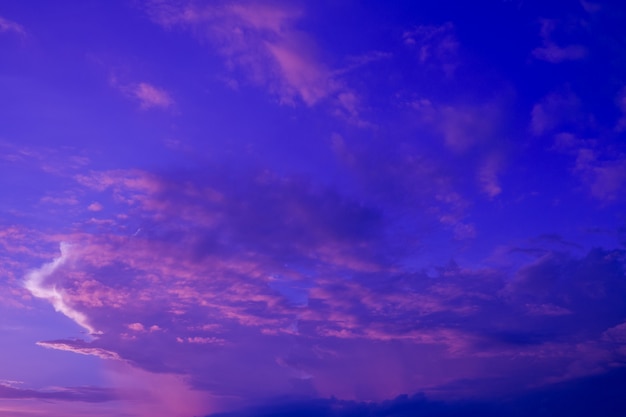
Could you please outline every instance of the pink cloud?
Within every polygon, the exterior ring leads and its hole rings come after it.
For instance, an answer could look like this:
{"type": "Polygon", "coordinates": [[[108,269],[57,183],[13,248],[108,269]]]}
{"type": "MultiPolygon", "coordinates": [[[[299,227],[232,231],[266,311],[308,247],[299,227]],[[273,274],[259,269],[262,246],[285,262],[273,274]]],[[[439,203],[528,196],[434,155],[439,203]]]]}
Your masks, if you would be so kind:
{"type": "Polygon", "coordinates": [[[283,99],[288,99],[291,97],[298,97],[307,105],[312,106],[335,91],[339,89],[338,83],[331,78],[329,71],[325,69],[310,56],[302,54],[302,46],[296,42],[292,45],[284,44],[274,44],[268,43],[266,47],[278,65],[283,83],[282,90],[280,94],[283,99]]]}
{"type": "Polygon", "coordinates": [[[303,10],[293,5],[252,2],[228,4],[220,2],[202,7],[190,2],[177,3],[169,2],[150,2],[147,7],[147,11],[154,21],[167,28],[182,27],[209,39],[225,59],[228,67],[244,71],[249,81],[266,88],[283,103],[290,104],[301,102],[309,107],[326,101],[338,115],[351,120],[358,120],[356,95],[340,77],[340,72],[333,71],[318,58],[317,46],[311,37],[296,28],[295,24],[303,15],[303,10]]]}
{"type": "Polygon", "coordinates": [[[120,91],[125,96],[138,102],[141,109],[147,110],[150,109],[156,109],[167,110],[172,108],[175,104],[175,102],[171,96],[171,94],[162,88],[146,82],[140,82],[136,83],[132,82],[126,82],[119,80],[117,76],[113,75],[110,79],[110,85],[120,91]]]}
{"type": "Polygon", "coordinates": [[[145,331],[145,327],[140,323],[132,323],[128,325],[128,328],[131,330],[140,332],[145,331]]]}
{"type": "Polygon", "coordinates": [[[102,359],[113,360],[120,360],[121,358],[117,353],[100,348],[92,347],[83,342],[81,347],[81,342],[75,341],[70,342],[64,341],[42,341],[37,343],[37,345],[47,348],[52,349],[67,351],[84,355],[91,355],[96,356],[102,359]]]}
{"type": "Polygon", "coordinates": [[[132,87],[131,91],[135,98],[140,102],[140,106],[145,109],[156,108],[167,109],[171,107],[174,103],[169,93],[162,89],[150,84],[142,82],[132,87]]]}
{"type": "Polygon", "coordinates": [[[86,208],[90,211],[92,211],[97,212],[102,210],[103,208],[102,204],[98,202],[93,202],[86,208]]]}

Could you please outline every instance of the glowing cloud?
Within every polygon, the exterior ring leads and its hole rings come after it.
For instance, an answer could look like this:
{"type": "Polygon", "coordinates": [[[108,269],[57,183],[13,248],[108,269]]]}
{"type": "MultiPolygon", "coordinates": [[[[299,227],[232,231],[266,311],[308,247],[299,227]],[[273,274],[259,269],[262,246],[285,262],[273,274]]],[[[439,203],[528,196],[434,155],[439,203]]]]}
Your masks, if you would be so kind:
{"type": "Polygon", "coordinates": [[[99,334],[94,328],[88,324],[88,319],[84,314],[74,309],[66,303],[63,297],[63,293],[57,290],[55,285],[47,285],[45,281],[49,277],[61,266],[66,262],[69,256],[70,245],[65,242],[61,242],[60,245],[61,256],[57,257],[51,262],[45,264],[38,269],[30,271],[26,276],[24,287],[35,297],[47,300],[51,303],[57,312],[60,312],[77,323],[79,325],[84,328],[91,334],[99,334]]]}

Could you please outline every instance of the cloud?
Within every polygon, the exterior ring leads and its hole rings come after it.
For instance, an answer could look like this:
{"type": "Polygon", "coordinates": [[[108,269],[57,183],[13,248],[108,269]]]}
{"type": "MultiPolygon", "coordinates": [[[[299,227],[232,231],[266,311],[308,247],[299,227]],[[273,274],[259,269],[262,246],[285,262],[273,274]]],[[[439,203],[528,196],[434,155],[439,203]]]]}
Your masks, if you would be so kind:
{"type": "Polygon", "coordinates": [[[536,135],[552,134],[565,130],[577,129],[589,121],[589,117],[583,113],[581,100],[572,92],[568,90],[561,92],[554,92],[549,94],[539,102],[533,106],[531,113],[531,120],[530,124],[531,132],[536,135]]]}
{"type": "Polygon", "coordinates": [[[155,22],[166,28],[183,28],[212,43],[225,60],[227,67],[232,71],[241,71],[249,82],[264,87],[272,94],[278,97],[281,103],[292,105],[299,103],[312,106],[325,102],[332,108],[334,113],[347,119],[358,121],[358,95],[348,87],[341,77],[341,72],[334,71],[319,58],[318,46],[310,36],[297,28],[297,22],[304,16],[304,11],[295,4],[286,4],[256,2],[236,3],[215,2],[210,5],[202,5],[192,2],[150,1],[146,6],[147,13],[155,22]]]}
{"type": "Polygon", "coordinates": [[[0,16],[0,33],[4,32],[9,33],[13,33],[21,36],[25,36],[26,32],[21,25],[17,23],[0,16]]]}
{"type": "Polygon", "coordinates": [[[113,401],[118,399],[113,389],[93,387],[73,387],[59,388],[48,390],[38,390],[17,388],[12,386],[0,383],[0,396],[3,400],[10,399],[33,399],[63,401],[75,401],[95,403],[113,401]]]}
{"type": "Polygon", "coordinates": [[[553,39],[555,33],[559,27],[559,22],[548,19],[542,19],[540,34],[542,41],[542,45],[531,52],[534,58],[552,63],[559,63],[567,61],[572,61],[584,59],[588,55],[587,48],[578,44],[574,44],[563,46],[559,46],[553,39]]]}
{"type": "Polygon", "coordinates": [[[62,340],[55,341],[42,341],[35,343],[38,345],[46,348],[67,351],[85,355],[90,355],[109,360],[119,360],[121,359],[118,354],[101,348],[91,347],[88,343],[81,340],[66,341],[62,340]]]}
{"type": "Polygon", "coordinates": [[[175,103],[169,92],[162,88],[146,82],[132,83],[125,83],[120,81],[116,76],[112,76],[109,83],[127,97],[136,101],[139,103],[141,109],[159,109],[164,110],[171,109],[175,103]]]}
{"type": "MultiPolygon", "coordinates": [[[[619,140],[621,118],[618,116],[612,127],[601,125],[602,115],[591,112],[589,104],[567,87],[550,93],[533,106],[531,113],[530,130],[534,135],[552,139],[551,151],[560,153],[569,157],[569,171],[581,184],[588,195],[604,204],[613,204],[622,200],[623,192],[626,182],[626,153],[619,140]]],[[[621,111],[621,90],[617,95],[614,103],[621,111]]]]}
{"type": "Polygon", "coordinates": [[[62,290],[58,290],[55,285],[46,284],[46,280],[55,273],[56,270],[60,267],[68,260],[71,247],[63,241],[60,245],[61,255],[38,269],[33,270],[26,274],[24,285],[26,289],[30,291],[33,296],[47,300],[52,304],[56,311],[60,312],[77,323],[91,334],[99,333],[89,324],[86,316],[73,308],[66,302],[62,290]]]}
{"type": "Polygon", "coordinates": [[[409,31],[404,32],[403,37],[404,43],[411,48],[417,48],[418,52],[418,57],[420,64],[430,68],[435,68],[441,71],[448,77],[452,77],[460,63],[459,54],[459,43],[456,38],[453,24],[449,22],[439,26],[429,25],[419,26],[409,31]]]}
{"type": "Polygon", "coordinates": [[[142,82],[132,87],[131,94],[140,102],[140,106],[145,109],[156,108],[167,109],[171,107],[174,103],[169,94],[164,90],[147,83],[142,82]]]}
{"type": "Polygon", "coordinates": [[[610,159],[603,159],[595,149],[591,148],[580,148],[577,152],[574,172],[579,175],[583,182],[588,188],[592,196],[604,202],[610,202],[620,199],[624,194],[626,183],[626,154],[621,154],[610,159]]]}
{"type": "MultiPolygon", "coordinates": [[[[381,151],[374,162],[360,156],[352,161],[365,174],[368,162],[379,164],[367,186],[380,179],[399,188],[381,190],[379,199],[362,200],[332,187],[313,184],[305,179],[261,171],[234,172],[225,167],[155,173],[138,170],[91,171],[75,176],[78,192],[93,201],[114,201],[106,210],[110,222],[96,231],[78,224],[75,232],[54,238],[72,243],[71,250],[38,270],[34,288],[52,288],[54,282],[64,304],[81,313],[86,322],[103,333],[92,341],[66,340],[39,342],[42,346],[109,359],[108,363],[124,363],[150,373],[180,374],[193,389],[211,393],[230,405],[244,397],[256,401],[284,394],[330,396],[347,399],[379,400],[419,389],[434,391],[457,382],[456,390],[474,395],[515,389],[597,372],[617,360],[612,348],[593,341],[614,336],[626,318],[623,283],[624,264],[621,252],[599,249],[580,255],[561,252],[573,248],[545,243],[544,251],[528,251],[524,262],[513,267],[460,267],[453,263],[424,270],[404,263],[404,252],[412,256],[415,225],[441,222],[451,228],[464,224],[465,201],[430,162],[405,151],[400,159],[381,151]],[[393,223],[385,203],[415,209],[401,222],[393,223]],[[593,353],[586,362],[579,362],[582,350],[593,353]],[[504,375],[515,375],[508,387],[501,382],[504,375]],[[471,385],[482,377],[487,382],[471,385]]],[[[335,147],[339,153],[357,151],[335,136],[335,147]]]]}
{"type": "Polygon", "coordinates": [[[74,147],[59,149],[52,147],[34,147],[19,145],[13,143],[0,141],[0,159],[13,166],[26,167],[37,169],[53,175],[65,175],[80,169],[89,164],[90,160],[74,147]]]}
{"type": "Polygon", "coordinates": [[[492,198],[500,194],[502,190],[498,176],[502,163],[499,155],[491,155],[484,161],[479,169],[478,176],[479,183],[483,192],[491,198],[492,198]]]}
{"type": "Polygon", "coordinates": [[[621,146],[615,144],[616,136],[619,132],[619,120],[615,129],[602,129],[597,126],[594,116],[584,111],[581,99],[569,90],[551,93],[534,105],[531,114],[530,129],[535,135],[553,137],[553,150],[571,157],[571,171],[581,182],[591,196],[605,204],[621,200],[626,182],[626,154],[621,146]]]}
{"type": "Polygon", "coordinates": [[[102,204],[98,202],[92,202],[87,208],[89,211],[98,212],[102,210],[103,208],[102,204]]]}

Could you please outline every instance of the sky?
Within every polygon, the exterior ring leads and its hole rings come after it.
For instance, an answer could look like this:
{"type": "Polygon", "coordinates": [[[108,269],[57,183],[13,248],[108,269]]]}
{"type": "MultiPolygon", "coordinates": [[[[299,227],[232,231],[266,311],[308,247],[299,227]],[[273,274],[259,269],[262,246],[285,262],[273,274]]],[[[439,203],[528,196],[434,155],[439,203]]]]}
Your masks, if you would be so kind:
{"type": "Polygon", "coordinates": [[[526,416],[625,416],[626,402],[618,387],[626,385],[626,7],[619,1],[478,0],[474,1],[270,0],[58,0],[0,1],[0,417],[281,417],[526,416]]]}

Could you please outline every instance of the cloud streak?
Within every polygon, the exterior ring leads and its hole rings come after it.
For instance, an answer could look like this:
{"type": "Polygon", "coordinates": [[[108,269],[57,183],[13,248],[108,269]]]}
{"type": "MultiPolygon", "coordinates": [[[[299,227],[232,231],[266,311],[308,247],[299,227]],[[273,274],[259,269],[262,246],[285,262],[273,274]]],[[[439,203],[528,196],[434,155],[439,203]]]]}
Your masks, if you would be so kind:
{"type": "Polygon", "coordinates": [[[7,19],[1,16],[0,17],[0,32],[11,33],[16,34],[21,36],[25,36],[26,32],[24,28],[19,24],[13,21],[7,19]]]}
{"type": "Polygon", "coordinates": [[[113,390],[104,388],[92,387],[69,387],[61,389],[47,390],[38,390],[17,388],[4,384],[0,383],[0,398],[5,399],[33,399],[76,402],[86,402],[95,403],[113,401],[118,399],[113,390]]]}

